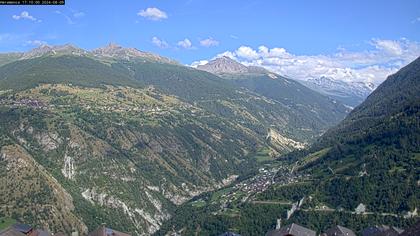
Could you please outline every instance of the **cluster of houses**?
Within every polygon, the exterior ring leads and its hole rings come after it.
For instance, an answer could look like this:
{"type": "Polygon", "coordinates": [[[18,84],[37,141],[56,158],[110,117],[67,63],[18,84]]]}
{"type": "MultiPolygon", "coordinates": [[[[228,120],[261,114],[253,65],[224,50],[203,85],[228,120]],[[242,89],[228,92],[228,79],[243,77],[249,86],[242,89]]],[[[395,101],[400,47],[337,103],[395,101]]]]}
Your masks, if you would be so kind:
{"type": "MultiPolygon", "coordinates": [[[[420,221],[411,227],[405,230],[400,229],[395,227],[383,225],[377,226],[372,226],[367,228],[362,231],[360,235],[365,236],[420,236],[420,221]]],[[[276,228],[266,233],[265,236],[318,236],[317,232],[300,225],[294,223],[281,227],[281,222],[278,218],[276,228]]],[[[357,236],[351,229],[338,225],[327,230],[323,233],[319,234],[319,236],[357,236]]],[[[241,235],[231,232],[227,232],[218,236],[241,236],[241,235]]]]}
{"type": "Polygon", "coordinates": [[[277,171],[277,169],[269,169],[261,168],[259,171],[260,173],[247,181],[242,182],[238,184],[238,188],[244,192],[248,194],[251,194],[256,192],[260,192],[266,190],[274,181],[274,176],[277,171]]]}
{"type": "MultiPolygon", "coordinates": [[[[420,221],[411,227],[405,230],[390,226],[383,225],[377,226],[372,226],[365,229],[361,232],[361,236],[420,236],[420,221]]],[[[265,236],[317,236],[317,232],[303,226],[294,223],[281,227],[281,219],[277,220],[276,228],[266,233],[265,236]]],[[[26,224],[14,224],[0,232],[0,236],[65,236],[65,234],[61,233],[52,234],[47,231],[33,228],[26,224]]],[[[356,236],[356,234],[350,229],[343,226],[337,225],[318,235],[321,236],[356,236]]],[[[88,234],[88,236],[130,236],[132,235],[111,229],[103,225],[88,234]]],[[[231,232],[227,232],[218,236],[241,236],[241,235],[231,232]]],[[[78,236],[78,233],[74,232],[71,236],[78,236]]]]}
{"type": "MultiPolygon", "coordinates": [[[[157,114],[158,115],[168,113],[168,111],[162,110],[164,109],[156,105],[148,106],[134,107],[117,105],[108,105],[100,106],[96,103],[95,109],[98,109],[102,111],[125,112],[141,112],[153,114],[157,114]]],[[[28,99],[24,98],[19,100],[0,100],[0,105],[4,105],[8,106],[12,108],[23,107],[29,107],[35,109],[41,109],[46,110],[49,108],[67,108],[72,106],[70,105],[59,105],[51,104],[47,105],[41,101],[34,99],[28,99]]],[[[80,104],[85,108],[89,110],[92,108],[90,105],[80,104]]]]}
{"type": "Polygon", "coordinates": [[[12,108],[23,107],[21,106],[30,107],[36,109],[47,109],[47,106],[41,101],[34,99],[29,99],[23,98],[25,99],[15,100],[0,100],[0,105],[6,105],[11,107],[12,108]]]}
{"type": "MultiPolygon", "coordinates": [[[[265,236],[315,236],[317,235],[316,231],[307,228],[294,223],[284,227],[269,231],[265,236]]],[[[362,231],[361,236],[396,236],[400,235],[403,231],[399,229],[394,227],[382,226],[374,226],[366,229],[362,231]]],[[[320,234],[320,236],[356,236],[356,234],[350,229],[343,226],[338,225],[331,228],[320,234]]]]}
{"type": "MultiPolygon", "coordinates": [[[[0,232],[0,236],[67,236],[63,233],[60,233],[52,234],[47,231],[39,229],[34,228],[29,225],[25,224],[15,224],[1,231],[0,232]]],[[[89,233],[88,236],[131,236],[129,234],[114,230],[110,228],[108,228],[102,225],[103,226],[101,226],[95,230],[89,233]]],[[[78,236],[78,232],[74,232],[71,236],[78,236]]]]}
{"type": "MultiPolygon", "coordinates": [[[[361,236],[420,236],[420,221],[413,226],[405,230],[400,229],[395,227],[384,225],[371,226],[361,231],[361,236]]],[[[281,227],[281,220],[278,220],[277,223],[276,228],[266,233],[266,236],[317,236],[316,231],[312,230],[300,225],[294,223],[281,227]]],[[[338,225],[331,228],[320,234],[320,236],[357,236],[351,229],[338,225]]]]}
{"type": "MultiPolygon", "coordinates": [[[[264,191],[273,184],[276,183],[280,185],[284,185],[298,182],[298,179],[304,177],[301,175],[299,175],[289,172],[286,167],[280,167],[271,169],[265,168],[259,168],[259,174],[245,181],[240,182],[235,186],[235,190],[230,193],[234,196],[238,189],[247,196],[253,195],[253,194],[264,191]],[[280,177],[278,176],[276,177],[277,174],[282,176],[280,177]]],[[[231,196],[227,195],[223,197],[229,198],[233,198],[231,196]]]]}

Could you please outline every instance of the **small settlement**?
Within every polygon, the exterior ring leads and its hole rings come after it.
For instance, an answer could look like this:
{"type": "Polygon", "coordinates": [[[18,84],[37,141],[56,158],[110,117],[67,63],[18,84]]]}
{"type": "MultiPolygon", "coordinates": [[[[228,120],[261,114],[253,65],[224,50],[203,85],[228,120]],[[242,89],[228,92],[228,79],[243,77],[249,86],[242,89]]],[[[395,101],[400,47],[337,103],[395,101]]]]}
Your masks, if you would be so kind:
{"type": "MultiPolygon", "coordinates": [[[[316,231],[294,223],[281,227],[281,219],[278,219],[275,229],[268,231],[264,236],[343,236],[357,236],[351,229],[338,225],[331,228],[322,233],[318,234],[316,231]]],[[[385,225],[373,226],[363,229],[360,235],[363,236],[420,236],[420,221],[411,227],[404,230],[394,227],[385,225]]],[[[34,228],[26,224],[14,224],[0,232],[0,236],[67,236],[63,233],[52,234],[44,230],[34,228]]],[[[131,236],[130,234],[124,233],[107,227],[103,225],[89,233],[88,236],[131,236]]],[[[226,232],[218,236],[240,236],[242,235],[232,232],[226,232]]],[[[78,232],[73,232],[70,236],[79,236],[78,232]]]]}
{"type": "MultiPolygon", "coordinates": [[[[55,234],[52,234],[47,231],[39,229],[32,228],[30,225],[24,224],[15,224],[1,231],[0,232],[0,236],[66,236],[65,234],[60,232],[55,234]]],[[[106,226],[102,225],[95,230],[89,233],[88,236],[132,236],[129,234],[125,233],[105,227],[106,226]]],[[[70,236],[79,236],[77,232],[73,232],[70,236]]]]}

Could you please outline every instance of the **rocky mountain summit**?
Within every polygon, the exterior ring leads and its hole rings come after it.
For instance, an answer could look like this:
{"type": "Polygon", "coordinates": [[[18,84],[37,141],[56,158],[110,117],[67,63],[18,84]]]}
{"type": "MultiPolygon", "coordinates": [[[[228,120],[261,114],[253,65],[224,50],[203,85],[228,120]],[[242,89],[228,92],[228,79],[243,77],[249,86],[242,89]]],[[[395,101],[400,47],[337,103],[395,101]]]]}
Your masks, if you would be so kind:
{"type": "Polygon", "coordinates": [[[83,49],[82,49],[70,44],[67,44],[63,45],[59,45],[55,46],[43,45],[39,46],[39,47],[25,53],[19,59],[23,60],[24,59],[28,59],[49,55],[76,55],[80,56],[82,55],[86,55],[88,52],[83,49]]]}
{"type": "Polygon", "coordinates": [[[137,58],[141,58],[157,62],[168,63],[176,64],[177,62],[171,59],[155,54],[147,52],[141,51],[135,48],[126,48],[114,43],[111,43],[107,45],[107,46],[95,49],[90,52],[95,56],[100,57],[104,57],[122,59],[128,60],[137,58]]]}
{"type": "Polygon", "coordinates": [[[226,56],[222,56],[211,61],[204,65],[198,65],[197,69],[206,71],[215,74],[243,74],[247,73],[262,74],[272,74],[274,77],[275,75],[271,73],[267,70],[261,67],[255,66],[246,66],[226,56]]]}
{"type": "MultiPolygon", "coordinates": [[[[179,64],[176,61],[159,55],[148,52],[141,51],[135,48],[127,48],[120,45],[113,43],[111,43],[106,46],[102,47],[89,51],[78,47],[71,44],[57,45],[52,46],[50,45],[44,44],[27,52],[23,53],[16,53],[8,54],[7,57],[9,60],[7,62],[19,60],[31,59],[46,56],[60,56],[64,55],[83,56],[99,59],[110,59],[127,60],[127,61],[139,59],[145,61],[174,64],[179,64]]],[[[0,58],[0,66],[2,59],[7,56],[3,54],[0,58]]]]}

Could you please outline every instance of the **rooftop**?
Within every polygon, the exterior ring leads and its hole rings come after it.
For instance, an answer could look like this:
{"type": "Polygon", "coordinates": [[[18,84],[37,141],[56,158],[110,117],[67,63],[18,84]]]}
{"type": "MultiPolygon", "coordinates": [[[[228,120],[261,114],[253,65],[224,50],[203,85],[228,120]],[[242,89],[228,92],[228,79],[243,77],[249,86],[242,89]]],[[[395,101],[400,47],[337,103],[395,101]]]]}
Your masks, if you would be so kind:
{"type": "Polygon", "coordinates": [[[351,230],[345,227],[338,225],[326,231],[325,234],[328,236],[356,236],[356,234],[351,230]]]}
{"type": "Polygon", "coordinates": [[[293,223],[289,225],[283,227],[278,230],[273,230],[267,233],[266,236],[284,236],[288,235],[295,236],[316,236],[316,232],[314,231],[299,225],[293,223]]]}
{"type": "Polygon", "coordinates": [[[2,231],[0,231],[0,236],[25,236],[25,234],[18,231],[12,227],[9,227],[7,228],[2,231]]]}

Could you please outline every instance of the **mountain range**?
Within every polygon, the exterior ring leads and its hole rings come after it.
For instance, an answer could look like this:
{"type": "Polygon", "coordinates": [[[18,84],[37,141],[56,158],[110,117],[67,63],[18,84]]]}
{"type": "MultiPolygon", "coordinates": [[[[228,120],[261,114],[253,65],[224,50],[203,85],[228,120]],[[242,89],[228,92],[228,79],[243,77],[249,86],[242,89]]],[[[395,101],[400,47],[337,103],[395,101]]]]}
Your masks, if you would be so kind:
{"type": "MultiPolygon", "coordinates": [[[[364,101],[369,94],[375,89],[375,85],[373,83],[365,82],[347,82],[323,76],[323,77],[304,80],[295,80],[273,73],[262,67],[254,66],[246,66],[226,56],[222,56],[212,60],[206,64],[197,66],[197,69],[209,72],[221,76],[222,78],[235,79],[241,79],[239,80],[230,81],[249,88],[252,90],[257,89],[260,91],[263,90],[266,92],[271,89],[274,91],[267,93],[281,95],[283,91],[279,91],[278,88],[272,88],[270,87],[275,86],[276,82],[266,82],[270,79],[275,80],[286,81],[290,84],[295,84],[296,81],[317,92],[327,96],[334,100],[346,105],[352,109],[364,101]],[[266,80],[257,78],[263,78],[266,77],[266,80]],[[251,82],[254,78],[256,81],[251,82]]],[[[307,89],[303,92],[307,93],[307,89]]]]}
{"type": "Polygon", "coordinates": [[[272,74],[272,76],[275,76],[274,73],[271,73],[267,70],[261,67],[253,66],[246,66],[226,56],[222,56],[222,57],[217,58],[203,65],[201,65],[197,66],[197,69],[206,71],[212,73],[221,75],[226,74],[242,74],[247,73],[268,74],[272,74]]]}
{"type": "Polygon", "coordinates": [[[293,81],[259,68],[246,67],[245,74],[239,68],[226,75],[220,75],[184,66],[170,59],[135,49],[112,44],[89,52],[72,45],[42,46],[26,53],[0,54],[0,174],[0,192],[1,214],[55,232],[70,232],[76,230],[82,234],[104,223],[115,229],[138,235],[149,235],[157,231],[165,221],[172,217],[177,207],[195,196],[230,184],[239,176],[250,174],[267,162],[282,154],[306,147],[329,128],[343,119],[349,110],[342,104],[293,81]]]}
{"type": "Polygon", "coordinates": [[[420,206],[420,118],[420,57],[386,79],[365,101],[354,109],[342,122],[331,128],[318,139],[306,148],[282,155],[277,160],[262,168],[254,175],[244,178],[225,188],[199,196],[179,207],[175,216],[163,225],[156,235],[164,235],[168,233],[180,233],[191,234],[195,232],[205,235],[217,235],[223,232],[232,231],[244,235],[262,235],[274,228],[279,217],[284,225],[295,223],[323,232],[338,224],[352,229],[360,235],[364,228],[374,225],[390,225],[404,229],[418,222],[418,210],[420,206]]]}
{"type": "Polygon", "coordinates": [[[420,87],[419,83],[420,73],[420,58],[417,59],[386,79],[362,104],[358,106],[338,125],[327,131],[309,150],[312,153],[324,150],[324,154],[306,162],[299,168],[310,173],[320,180],[319,185],[324,199],[330,205],[349,209],[354,208],[361,203],[365,204],[370,211],[385,212],[396,212],[400,213],[412,211],[419,207],[420,192],[418,188],[420,168],[419,162],[420,132],[419,114],[420,96],[420,87]],[[404,179],[404,183],[399,182],[404,179]]]}
{"type": "Polygon", "coordinates": [[[301,83],[310,88],[320,92],[324,94],[353,108],[355,107],[364,101],[376,87],[373,83],[365,82],[348,82],[336,80],[332,78],[323,76],[319,78],[309,79],[305,81],[300,81],[301,83]]]}

